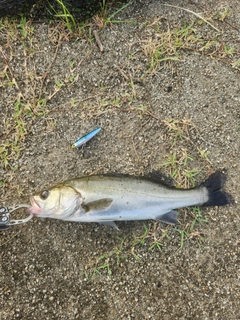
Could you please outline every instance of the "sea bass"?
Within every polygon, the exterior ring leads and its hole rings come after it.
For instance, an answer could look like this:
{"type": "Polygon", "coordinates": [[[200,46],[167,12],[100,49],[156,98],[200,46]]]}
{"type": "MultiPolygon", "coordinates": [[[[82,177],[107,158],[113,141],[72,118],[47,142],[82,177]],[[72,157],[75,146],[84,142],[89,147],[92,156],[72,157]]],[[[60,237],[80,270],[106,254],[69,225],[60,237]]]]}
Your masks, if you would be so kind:
{"type": "Polygon", "coordinates": [[[191,189],[180,189],[167,187],[162,182],[141,177],[136,177],[121,175],[98,175],[88,176],[66,181],[31,197],[31,207],[27,209],[28,213],[38,217],[59,219],[67,221],[84,222],[96,222],[117,228],[115,221],[144,220],[150,219],[157,220],[170,224],[178,224],[176,209],[191,206],[219,206],[226,205],[232,202],[232,196],[221,189],[226,181],[226,175],[221,171],[216,171],[204,182],[195,188],[191,189]]]}

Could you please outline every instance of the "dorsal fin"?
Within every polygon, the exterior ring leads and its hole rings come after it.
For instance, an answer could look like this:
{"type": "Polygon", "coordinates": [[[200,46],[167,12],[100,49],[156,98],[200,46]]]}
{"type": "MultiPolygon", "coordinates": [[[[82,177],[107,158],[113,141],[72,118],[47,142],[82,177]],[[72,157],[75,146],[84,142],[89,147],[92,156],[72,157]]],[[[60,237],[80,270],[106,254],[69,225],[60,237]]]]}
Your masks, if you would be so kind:
{"type": "Polygon", "coordinates": [[[176,184],[173,178],[165,175],[160,172],[156,170],[153,171],[144,176],[145,177],[153,181],[155,181],[165,185],[168,187],[175,187],[176,184]]]}
{"type": "Polygon", "coordinates": [[[144,179],[150,180],[154,182],[160,183],[166,186],[167,187],[171,187],[171,188],[176,186],[176,184],[175,180],[171,177],[167,176],[160,172],[156,170],[153,171],[142,176],[137,176],[129,174],[115,173],[111,173],[103,174],[103,176],[118,177],[133,178],[144,179]]]}

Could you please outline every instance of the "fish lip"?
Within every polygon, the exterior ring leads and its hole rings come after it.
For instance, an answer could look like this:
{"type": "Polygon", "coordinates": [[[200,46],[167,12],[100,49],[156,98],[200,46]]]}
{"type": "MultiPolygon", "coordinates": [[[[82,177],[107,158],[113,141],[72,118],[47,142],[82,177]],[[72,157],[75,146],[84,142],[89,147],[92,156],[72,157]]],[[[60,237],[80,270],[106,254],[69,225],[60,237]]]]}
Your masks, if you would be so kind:
{"type": "Polygon", "coordinates": [[[42,210],[39,204],[34,198],[32,195],[30,198],[31,207],[30,207],[25,211],[29,214],[34,215],[32,216],[37,216],[41,211],[42,210]]]}

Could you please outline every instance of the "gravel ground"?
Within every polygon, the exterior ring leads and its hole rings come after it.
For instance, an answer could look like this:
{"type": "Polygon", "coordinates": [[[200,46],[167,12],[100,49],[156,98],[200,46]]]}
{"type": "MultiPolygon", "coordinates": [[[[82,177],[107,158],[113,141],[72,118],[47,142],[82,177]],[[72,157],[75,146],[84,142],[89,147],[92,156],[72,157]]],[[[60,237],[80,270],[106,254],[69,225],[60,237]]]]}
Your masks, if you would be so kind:
{"type": "MultiPolygon", "coordinates": [[[[212,26],[187,11],[164,5],[162,1],[136,1],[113,17],[123,23],[108,23],[102,30],[98,19],[75,39],[61,27],[44,23],[25,26],[28,36],[23,35],[21,26],[1,30],[0,43],[7,59],[0,60],[1,82],[0,137],[1,141],[0,192],[3,206],[29,202],[29,195],[62,181],[84,175],[114,172],[142,175],[161,169],[166,175],[174,175],[176,182],[182,187],[192,187],[185,175],[190,169],[199,171],[195,178],[196,185],[217,169],[226,168],[229,175],[225,189],[235,198],[235,204],[227,207],[201,208],[201,218],[197,219],[191,208],[180,210],[181,227],[175,228],[151,221],[118,223],[120,231],[96,224],[69,223],[65,221],[33,219],[25,225],[12,228],[1,233],[0,250],[0,319],[213,319],[240,319],[239,188],[237,183],[240,171],[239,153],[240,141],[240,91],[239,54],[240,8],[238,0],[220,1],[183,1],[171,0],[168,4],[181,7],[203,15],[212,26]],[[81,150],[70,149],[70,145],[79,137],[99,126],[102,131],[81,150]],[[183,30],[184,22],[192,31],[183,40],[190,36],[176,56],[174,49],[177,45],[176,30],[183,30]],[[157,63],[150,54],[164,37],[167,61],[157,63]],[[100,50],[92,33],[96,29],[104,50],[100,50]],[[160,166],[168,161],[176,156],[171,164],[160,166]],[[10,85],[14,75],[16,85],[10,85]],[[6,149],[8,164],[4,162],[6,149]],[[17,146],[22,147],[19,155],[17,146]]],[[[111,8],[109,14],[117,9],[111,8]]]]}

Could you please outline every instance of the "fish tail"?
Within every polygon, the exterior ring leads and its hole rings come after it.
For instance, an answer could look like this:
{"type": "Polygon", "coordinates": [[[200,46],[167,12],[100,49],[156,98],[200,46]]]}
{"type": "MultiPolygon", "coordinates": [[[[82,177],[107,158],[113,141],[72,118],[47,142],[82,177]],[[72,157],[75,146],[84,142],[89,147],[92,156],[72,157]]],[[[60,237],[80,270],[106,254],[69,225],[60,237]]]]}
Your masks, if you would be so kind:
{"type": "Polygon", "coordinates": [[[226,181],[227,175],[223,171],[219,170],[214,173],[200,185],[200,187],[204,187],[207,189],[208,193],[208,201],[203,204],[203,205],[208,206],[221,206],[229,204],[234,203],[234,201],[231,195],[224,191],[222,189],[226,181]]]}

